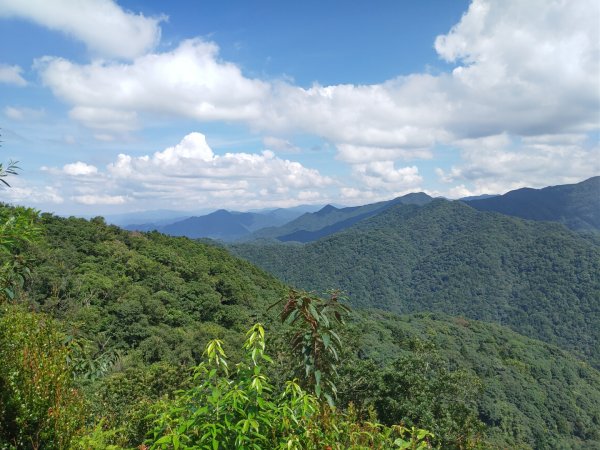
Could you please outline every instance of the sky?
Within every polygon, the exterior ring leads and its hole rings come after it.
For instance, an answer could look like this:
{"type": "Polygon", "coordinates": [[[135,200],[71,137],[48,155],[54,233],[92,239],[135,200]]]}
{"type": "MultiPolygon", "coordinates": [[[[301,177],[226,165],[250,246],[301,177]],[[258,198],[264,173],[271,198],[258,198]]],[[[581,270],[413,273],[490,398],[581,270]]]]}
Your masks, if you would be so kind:
{"type": "Polygon", "coordinates": [[[364,204],[421,191],[450,198],[504,192],[512,189],[574,183],[600,174],[600,3],[596,0],[501,0],[312,1],[226,1],[0,0],[0,131],[2,138],[0,161],[18,160],[22,173],[9,179],[12,188],[0,190],[0,200],[65,215],[102,215],[153,210],[204,211],[221,208],[244,210],[312,204],[364,204]]]}

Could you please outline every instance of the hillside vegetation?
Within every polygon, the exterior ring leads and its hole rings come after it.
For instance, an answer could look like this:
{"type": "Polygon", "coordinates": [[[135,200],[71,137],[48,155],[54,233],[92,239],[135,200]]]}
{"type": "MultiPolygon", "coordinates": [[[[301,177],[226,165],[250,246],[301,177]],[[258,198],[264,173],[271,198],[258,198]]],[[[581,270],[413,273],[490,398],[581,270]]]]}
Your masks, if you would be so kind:
{"type": "MultiPolygon", "coordinates": [[[[555,347],[523,337],[502,327],[448,316],[409,315],[404,317],[376,311],[355,312],[347,326],[340,328],[337,412],[332,413],[300,378],[298,388],[287,383],[298,371],[289,340],[293,327],[279,323],[280,308],[268,307],[288,295],[289,288],[254,266],[230,255],[223,248],[155,233],[128,232],[105,224],[100,218],[89,221],[42,216],[43,238],[37,242],[17,244],[17,259],[32,270],[12,301],[5,301],[0,310],[0,353],[5,364],[0,369],[0,383],[19,379],[3,392],[2,423],[21,423],[22,417],[37,417],[28,427],[0,428],[0,445],[10,449],[10,443],[43,430],[45,448],[59,448],[70,439],[72,448],[136,448],[143,442],[156,448],[175,448],[175,442],[212,442],[205,434],[206,427],[219,427],[219,449],[243,437],[270,448],[281,439],[298,439],[299,448],[391,448],[414,439],[415,448],[565,448],[593,448],[598,445],[600,387],[598,371],[555,347]],[[266,341],[245,332],[257,322],[265,323],[266,341]],[[230,370],[215,365],[219,354],[216,344],[227,354],[230,370]],[[32,354],[41,360],[37,374],[25,369],[32,354]],[[27,392],[37,392],[29,402],[17,403],[12,400],[27,392]],[[258,356],[262,352],[273,357],[272,364],[258,356]],[[257,414],[257,430],[248,414],[257,414]],[[277,434],[266,436],[261,430],[273,430],[277,434]],[[411,428],[430,430],[417,435],[411,428]],[[48,416],[50,410],[60,411],[60,415],[48,416]],[[403,422],[407,429],[393,428],[403,422]],[[260,375],[260,390],[254,379],[260,375]],[[196,411],[187,417],[182,411],[196,411]]],[[[10,208],[1,208],[3,219],[14,213],[10,208]]],[[[2,253],[2,263],[12,261],[9,253],[2,253]]]]}
{"type": "MultiPolygon", "coordinates": [[[[411,411],[428,410],[432,386],[460,373],[462,391],[454,392],[450,389],[435,394],[434,404],[456,406],[469,395],[480,420],[487,425],[488,444],[502,448],[600,448],[600,373],[585,363],[551,345],[525,337],[502,326],[439,314],[416,314],[404,316],[374,311],[361,313],[352,330],[352,335],[362,337],[355,344],[365,359],[348,367],[347,377],[354,383],[362,377],[364,385],[354,391],[361,393],[366,401],[373,401],[382,421],[394,417],[399,409],[406,417],[411,411]],[[372,365],[371,361],[394,361],[384,368],[376,364],[372,365]]],[[[429,428],[435,431],[433,423],[429,428]]]]}
{"type": "Polygon", "coordinates": [[[352,305],[359,307],[375,307],[401,313],[424,311],[437,311],[506,325],[525,335],[555,344],[574,352],[599,367],[600,359],[600,246],[568,230],[561,225],[526,221],[494,213],[480,212],[459,202],[436,200],[423,206],[399,205],[341,232],[306,245],[260,244],[247,243],[231,246],[233,252],[248,259],[293,286],[319,292],[333,285],[346,292],[352,305]]]}
{"type": "Polygon", "coordinates": [[[548,221],[557,221],[574,230],[600,230],[600,175],[579,183],[567,185],[552,186],[541,189],[524,188],[511,191],[503,195],[490,198],[473,200],[468,202],[470,206],[482,211],[493,211],[526,219],[548,221]]]}

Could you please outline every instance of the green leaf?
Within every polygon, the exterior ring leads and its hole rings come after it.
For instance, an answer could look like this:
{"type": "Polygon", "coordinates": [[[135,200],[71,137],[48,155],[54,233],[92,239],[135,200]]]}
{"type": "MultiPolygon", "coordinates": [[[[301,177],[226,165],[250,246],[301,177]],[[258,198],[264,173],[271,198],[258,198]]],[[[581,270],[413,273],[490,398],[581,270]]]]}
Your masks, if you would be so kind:
{"type": "Polygon", "coordinates": [[[308,304],[308,309],[310,313],[317,322],[320,322],[320,315],[313,304],[311,303],[308,304]]]}
{"type": "Polygon", "coordinates": [[[331,342],[331,338],[329,334],[325,332],[321,335],[325,347],[326,349],[330,346],[331,342]]]}
{"type": "Polygon", "coordinates": [[[290,325],[295,321],[298,316],[299,312],[299,310],[295,310],[290,313],[290,314],[286,319],[283,324],[290,325]]]}
{"type": "Polygon", "coordinates": [[[172,436],[168,435],[166,435],[157,440],[154,444],[157,445],[171,443],[172,441],[172,436]]]}

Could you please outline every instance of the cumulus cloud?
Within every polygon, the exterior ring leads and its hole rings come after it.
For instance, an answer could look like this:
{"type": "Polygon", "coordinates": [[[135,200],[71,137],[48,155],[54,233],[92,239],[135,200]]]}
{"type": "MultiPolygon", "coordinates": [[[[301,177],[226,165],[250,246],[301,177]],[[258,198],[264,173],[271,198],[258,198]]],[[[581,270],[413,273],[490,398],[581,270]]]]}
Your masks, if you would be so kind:
{"type": "Polygon", "coordinates": [[[79,161],[77,162],[64,165],[62,170],[65,174],[73,176],[86,176],[90,175],[97,174],[98,170],[95,166],[84,163],[84,162],[79,161]]]}
{"type": "Polygon", "coordinates": [[[13,84],[19,86],[27,86],[27,81],[23,78],[21,74],[23,70],[20,66],[16,65],[12,65],[0,64],[0,83],[13,84]]]}
{"type": "Polygon", "coordinates": [[[261,154],[239,153],[228,153],[216,156],[206,142],[205,136],[200,133],[190,133],[177,145],[155,153],[151,156],[134,157],[120,153],[116,162],[108,165],[108,172],[116,178],[139,181],[146,186],[165,183],[172,184],[186,183],[198,190],[217,190],[246,189],[254,185],[263,187],[270,191],[278,187],[298,189],[321,187],[331,184],[332,180],[319,174],[317,170],[306,168],[297,162],[277,158],[272,151],[265,150],[261,154]]]}
{"type": "Polygon", "coordinates": [[[409,166],[396,169],[393,161],[374,161],[366,164],[357,164],[353,166],[353,172],[355,177],[365,186],[370,189],[382,189],[386,191],[409,191],[417,189],[420,183],[423,181],[416,166],[409,166]]]}
{"type": "Polygon", "coordinates": [[[267,205],[286,206],[307,202],[313,202],[326,197],[323,192],[336,185],[334,180],[297,162],[279,158],[272,152],[267,150],[260,153],[235,153],[215,154],[207,143],[204,134],[194,132],[187,135],[177,144],[151,155],[137,156],[121,154],[103,170],[80,161],[66,165],[59,169],[45,168],[49,173],[70,175],[71,179],[63,181],[65,191],[72,191],[71,199],[83,205],[115,205],[131,203],[151,205],[155,208],[160,207],[194,209],[200,207],[226,207],[244,209],[267,205]]]}
{"type": "Polygon", "coordinates": [[[85,43],[88,48],[95,53],[104,56],[122,58],[132,58],[143,54],[154,47],[160,39],[160,29],[159,24],[165,17],[151,18],[125,11],[112,0],[54,0],[50,2],[43,0],[0,0],[0,16],[18,18],[28,20],[45,27],[63,32],[85,43]]]}
{"type": "Polygon", "coordinates": [[[79,65],[62,58],[46,57],[37,61],[36,65],[41,72],[43,81],[55,95],[73,106],[71,117],[92,128],[121,132],[138,128],[138,113],[151,113],[196,119],[201,121],[222,120],[255,120],[261,113],[261,103],[268,94],[269,86],[266,82],[245,78],[237,66],[217,59],[218,48],[215,44],[196,39],[184,41],[172,51],[141,56],[130,63],[96,61],[87,65],[79,65]]]}
{"type": "Polygon", "coordinates": [[[62,204],[64,199],[57,187],[51,186],[40,186],[34,185],[21,177],[11,179],[11,188],[2,190],[3,200],[11,203],[20,204],[26,203],[30,205],[43,204],[62,204]]]}
{"type": "MultiPolygon", "coordinates": [[[[240,122],[265,135],[264,144],[275,151],[295,151],[293,144],[278,137],[300,133],[315,135],[337,148],[337,159],[352,165],[352,174],[366,188],[361,198],[380,196],[386,190],[418,187],[423,180],[413,161],[430,158],[441,147],[458,151],[463,161],[437,173],[456,193],[504,190],[519,185],[540,185],[551,181],[576,181],[599,169],[588,162],[598,158],[598,146],[586,143],[590,132],[598,131],[600,52],[599,30],[600,3],[594,0],[567,2],[560,0],[503,1],[473,0],[463,18],[447,33],[436,38],[434,47],[440,58],[453,66],[452,70],[438,74],[416,73],[369,85],[343,85],[299,87],[286,80],[265,81],[247,77],[237,65],[220,59],[217,44],[199,39],[186,40],[167,52],[148,51],[157,38],[159,21],[124,12],[111,1],[84,0],[77,5],[87,13],[100,4],[121,18],[126,31],[135,23],[150,30],[135,49],[112,56],[134,58],[130,61],[96,60],[83,65],[58,57],[46,57],[35,62],[43,83],[71,107],[70,117],[94,130],[99,139],[115,139],[143,126],[148,116],[213,121],[240,122]]],[[[282,196],[291,189],[316,192],[298,180],[310,180],[308,186],[320,177],[299,164],[277,158],[272,153],[215,155],[187,156],[172,150],[174,176],[195,192],[211,192],[211,198],[225,197],[234,191],[240,201],[252,201],[263,192],[282,196]],[[242,168],[257,177],[239,177],[236,171],[242,168]],[[273,177],[274,183],[261,184],[265,176],[273,177]]],[[[122,155],[108,169],[107,175],[116,179],[123,173],[130,173],[133,181],[139,179],[136,196],[151,185],[166,196],[175,195],[159,172],[171,157],[165,151],[144,158],[122,155]],[[141,184],[144,177],[154,181],[141,184]]],[[[37,20],[20,3],[0,0],[5,15],[12,14],[77,34],[78,32],[37,20]]],[[[94,48],[101,38],[84,38],[78,36],[94,48]]],[[[345,187],[348,199],[355,195],[352,187],[345,187]]],[[[204,147],[195,141],[195,152],[204,147]]],[[[60,1],[58,11],[67,3],[60,1]]]]}
{"type": "Polygon", "coordinates": [[[338,159],[354,164],[359,163],[363,163],[371,161],[385,161],[402,159],[403,160],[426,159],[432,158],[432,151],[428,148],[414,148],[410,149],[398,148],[391,148],[364,146],[348,144],[340,144],[337,146],[338,152],[338,159]]]}
{"type": "Polygon", "coordinates": [[[586,142],[586,135],[560,135],[552,136],[544,135],[519,139],[505,133],[482,138],[460,140],[457,144],[461,149],[461,163],[453,166],[448,170],[438,168],[436,172],[442,181],[449,184],[462,183],[448,191],[449,197],[459,192],[463,195],[478,195],[488,193],[500,193],[525,186],[540,188],[548,185],[550,179],[555,184],[575,183],[600,173],[600,147],[598,143],[586,142]],[[464,182],[474,187],[467,192],[464,182]]]}
{"type": "MultiPolygon", "coordinates": [[[[475,139],[504,134],[524,138],[542,135],[586,133],[598,128],[597,115],[600,105],[598,83],[600,43],[597,38],[600,4],[593,0],[566,2],[559,0],[506,1],[474,0],[459,22],[449,32],[435,39],[435,48],[441,58],[456,66],[451,72],[435,75],[419,73],[371,85],[345,85],[298,87],[284,81],[267,82],[246,77],[236,65],[219,59],[217,45],[197,39],[184,41],[174,50],[140,56],[130,63],[95,61],[89,64],[78,64],[59,58],[46,58],[37,64],[45,84],[60,98],[72,106],[71,117],[90,127],[110,132],[127,132],[138,127],[144,114],[191,118],[200,121],[240,121],[271,135],[289,132],[303,132],[319,136],[338,147],[338,159],[353,164],[364,164],[370,161],[411,160],[431,157],[431,148],[439,144],[449,146],[466,139],[475,139]]],[[[284,140],[269,137],[265,140],[273,149],[290,148],[284,140]]],[[[541,161],[556,163],[563,154],[557,150],[541,161]]]]}

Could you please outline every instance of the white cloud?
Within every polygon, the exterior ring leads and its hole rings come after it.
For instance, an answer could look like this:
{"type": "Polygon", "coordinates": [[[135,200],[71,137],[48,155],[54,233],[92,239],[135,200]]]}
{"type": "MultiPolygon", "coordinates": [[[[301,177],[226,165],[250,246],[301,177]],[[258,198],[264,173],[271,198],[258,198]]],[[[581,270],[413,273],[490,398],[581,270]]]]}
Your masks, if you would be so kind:
{"type": "Polygon", "coordinates": [[[86,163],[79,161],[78,162],[67,164],[63,167],[62,171],[66,174],[72,176],[87,176],[97,174],[98,170],[95,166],[86,164],[86,163]]]}
{"type": "Polygon", "coordinates": [[[10,179],[11,188],[2,190],[3,201],[7,201],[17,204],[37,205],[42,204],[62,204],[64,199],[57,188],[53,186],[36,186],[21,177],[10,179]]]}
{"type": "MultiPolygon", "coordinates": [[[[98,139],[116,139],[145,125],[148,118],[186,118],[202,121],[244,122],[254,131],[265,133],[264,144],[275,151],[296,151],[292,143],[278,137],[304,133],[318,136],[338,150],[337,159],[351,164],[354,176],[366,189],[361,198],[374,197],[409,187],[418,187],[422,180],[412,161],[432,158],[433,149],[452,147],[460,152],[462,161],[438,174],[458,192],[465,188],[473,193],[504,190],[520,183],[537,186],[548,182],[580,180],[598,168],[588,162],[597,159],[598,147],[585,141],[599,128],[600,90],[598,85],[600,42],[597,38],[600,3],[594,0],[567,2],[560,0],[473,0],[467,12],[448,33],[437,38],[434,46],[440,58],[455,66],[452,71],[438,74],[417,73],[370,85],[295,86],[289,81],[263,81],[245,76],[237,65],[221,60],[216,44],[196,39],[183,41],[173,50],[150,53],[137,52],[131,62],[97,60],[81,65],[62,58],[45,57],[35,63],[43,81],[56,96],[71,106],[70,117],[95,130],[98,139]],[[398,160],[408,167],[396,168],[398,160]]],[[[272,153],[213,155],[205,159],[173,153],[175,178],[194,192],[211,192],[211,199],[235,192],[239,201],[256,201],[256,195],[282,195],[295,189],[314,191],[301,183],[307,169],[297,163],[276,158],[272,153]],[[267,172],[275,181],[264,186],[260,183],[267,172]],[[286,178],[274,176],[276,166],[286,178]],[[249,170],[242,179],[237,170],[249,170]]],[[[108,175],[116,179],[121,171],[130,171],[134,178],[144,175],[155,181],[138,184],[135,194],[140,196],[152,183],[161,196],[176,195],[160,172],[160,156],[141,158],[123,154],[111,167],[108,175]]],[[[88,0],[81,3],[86,8],[93,3],[88,0]]],[[[122,12],[128,20],[135,16],[122,12]]],[[[355,195],[350,189],[342,195],[355,195]]]]}
{"type": "MultiPolygon", "coordinates": [[[[445,171],[438,167],[436,171],[441,180],[446,183],[466,182],[472,187],[467,195],[477,195],[489,193],[503,193],[509,190],[526,186],[538,188],[553,184],[574,183],[600,173],[600,147],[597,143],[585,144],[585,136],[568,135],[528,137],[522,140],[511,138],[507,133],[483,138],[462,140],[456,143],[461,149],[462,162],[445,171]]],[[[454,195],[450,191],[449,196],[454,195]]]]}
{"type": "Polygon", "coordinates": [[[340,188],[340,196],[336,200],[345,205],[351,206],[356,205],[361,205],[389,200],[392,198],[403,195],[409,192],[384,192],[380,190],[372,190],[347,186],[340,188]]]}
{"type": "Polygon", "coordinates": [[[138,181],[148,186],[154,183],[186,183],[199,190],[214,190],[245,189],[253,185],[264,185],[269,191],[278,186],[299,189],[314,187],[323,187],[332,183],[332,179],[320,175],[318,171],[306,168],[299,163],[278,158],[271,151],[264,151],[260,154],[238,153],[228,153],[216,156],[206,142],[205,136],[199,133],[190,133],[179,144],[148,156],[137,157],[121,154],[115,163],[109,165],[108,172],[115,178],[138,181]]]}
{"type": "Polygon", "coordinates": [[[353,174],[363,185],[370,189],[382,189],[388,192],[414,190],[418,189],[419,184],[423,181],[416,166],[409,166],[396,169],[393,161],[375,161],[365,164],[355,164],[353,167],[353,174]]]}
{"type": "MultiPolygon", "coordinates": [[[[438,144],[453,145],[455,141],[503,134],[524,137],[576,134],[598,129],[597,115],[600,105],[598,83],[600,43],[597,38],[599,3],[593,0],[566,2],[559,0],[506,1],[474,0],[469,9],[448,34],[436,38],[435,47],[440,57],[456,65],[452,72],[438,75],[415,74],[372,85],[313,86],[306,89],[282,81],[269,83],[245,77],[237,66],[219,59],[217,45],[196,39],[185,41],[172,51],[143,55],[129,63],[93,62],[83,66],[60,58],[47,58],[37,63],[44,81],[58,97],[73,106],[70,116],[90,127],[120,133],[130,131],[141,125],[145,114],[191,118],[200,121],[220,120],[245,122],[255,129],[269,133],[303,132],[320,136],[338,147],[340,160],[359,164],[371,161],[408,160],[431,157],[430,148],[438,144]]],[[[270,147],[289,146],[277,138],[266,137],[270,147]]]]}
{"type": "Polygon", "coordinates": [[[138,113],[150,113],[195,119],[203,121],[220,120],[255,120],[261,113],[261,103],[267,95],[269,88],[268,84],[261,81],[245,78],[237,66],[217,60],[217,45],[196,39],[183,41],[177,48],[169,52],[145,55],[135,59],[132,63],[96,62],[86,65],[79,65],[61,58],[45,57],[36,62],[44,83],[49,86],[55,95],[73,106],[71,117],[92,128],[120,132],[132,130],[138,127],[138,113]]]}
{"type": "Polygon", "coordinates": [[[4,107],[4,112],[5,116],[11,119],[16,120],[33,120],[42,118],[45,114],[44,109],[37,109],[22,107],[10,106],[4,107]]]}
{"type": "Polygon", "coordinates": [[[310,202],[314,203],[316,201],[320,200],[322,197],[321,193],[320,193],[316,191],[299,191],[297,196],[298,200],[305,202],[310,202]]]}
{"type": "Polygon", "coordinates": [[[123,58],[132,58],[143,54],[154,47],[160,39],[160,29],[159,24],[165,17],[151,18],[125,11],[112,0],[54,0],[50,2],[46,0],[0,0],[0,16],[21,18],[51,29],[60,31],[72,36],[81,41],[93,52],[103,56],[123,58]]]}
{"type": "Polygon", "coordinates": [[[405,160],[424,159],[432,159],[432,154],[429,148],[414,148],[410,149],[374,147],[366,146],[360,146],[348,144],[339,144],[337,147],[339,152],[337,157],[341,160],[354,164],[359,163],[363,163],[371,161],[385,161],[401,159],[405,160]]]}
{"type": "Polygon", "coordinates": [[[129,203],[157,208],[196,209],[200,207],[225,207],[243,209],[265,206],[286,206],[315,201],[325,197],[329,189],[335,187],[334,180],[296,162],[276,157],[273,152],[266,150],[261,153],[235,153],[215,154],[206,142],[205,136],[199,133],[190,133],[176,145],[150,155],[140,156],[121,154],[104,171],[81,161],[65,165],[62,169],[41,168],[51,174],[68,174],[70,179],[61,179],[63,194],[81,204],[90,205],[116,205],[129,203]]]}
{"type": "Polygon", "coordinates": [[[0,64],[0,83],[13,84],[19,86],[27,86],[27,81],[23,78],[21,74],[23,70],[20,66],[14,65],[10,66],[5,64],[0,64]]]}
{"type": "Polygon", "coordinates": [[[113,135],[106,133],[94,133],[93,136],[96,140],[104,142],[111,142],[115,140],[115,138],[113,135]]]}
{"type": "Polygon", "coordinates": [[[136,112],[130,111],[120,111],[115,109],[90,107],[84,106],[79,106],[72,109],[69,114],[71,118],[80,121],[89,127],[99,130],[106,130],[123,133],[134,130],[138,127],[137,120],[137,116],[136,112]]]}
{"type": "Polygon", "coordinates": [[[72,198],[75,202],[86,205],[120,205],[126,203],[128,199],[126,197],[119,195],[81,195],[77,196],[73,196],[72,198]]]}

